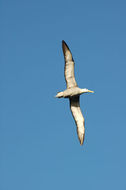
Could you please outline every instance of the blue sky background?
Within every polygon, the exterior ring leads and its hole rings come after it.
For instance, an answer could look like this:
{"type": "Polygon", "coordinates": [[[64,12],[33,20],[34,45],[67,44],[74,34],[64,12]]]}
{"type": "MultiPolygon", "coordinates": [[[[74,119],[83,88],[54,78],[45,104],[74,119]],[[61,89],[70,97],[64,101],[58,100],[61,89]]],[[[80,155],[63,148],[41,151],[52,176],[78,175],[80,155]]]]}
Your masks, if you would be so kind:
{"type": "Polygon", "coordinates": [[[27,0],[16,1],[2,0],[0,2],[0,95],[0,170],[0,189],[3,190],[43,190],[47,190],[51,189],[60,190],[68,189],[105,190],[107,189],[122,190],[126,189],[126,92],[126,1],[116,0],[109,0],[70,1],[66,0],[62,1],[56,0],[51,1],[27,0]],[[86,133],[84,145],[81,148],[77,137],[75,124],[70,112],[68,100],[58,99],[53,98],[57,92],[66,88],[64,77],[64,60],[61,45],[62,40],[66,41],[72,51],[75,62],[75,74],[78,85],[82,88],[88,88],[95,91],[95,94],[86,94],[81,96],[81,108],[86,120],[86,133]]]}

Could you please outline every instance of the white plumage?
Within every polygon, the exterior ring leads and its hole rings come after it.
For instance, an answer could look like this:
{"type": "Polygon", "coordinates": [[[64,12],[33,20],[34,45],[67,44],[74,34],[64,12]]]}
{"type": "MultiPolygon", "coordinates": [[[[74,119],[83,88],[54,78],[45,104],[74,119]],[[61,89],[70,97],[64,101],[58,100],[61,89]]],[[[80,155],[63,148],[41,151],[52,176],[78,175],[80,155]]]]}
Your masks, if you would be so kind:
{"type": "Polygon", "coordinates": [[[71,53],[69,48],[65,42],[63,40],[62,42],[62,46],[65,62],[65,69],[64,71],[67,88],[65,91],[57,93],[56,97],[59,98],[69,98],[70,102],[70,108],[74,119],[77,127],[77,132],[80,143],[82,145],[84,140],[85,130],[84,118],[80,109],[80,103],[79,98],[82,93],[86,93],[89,92],[93,93],[94,92],[85,88],[84,89],[80,89],[77,85],[74,74],[74,61],[71,53]]]}

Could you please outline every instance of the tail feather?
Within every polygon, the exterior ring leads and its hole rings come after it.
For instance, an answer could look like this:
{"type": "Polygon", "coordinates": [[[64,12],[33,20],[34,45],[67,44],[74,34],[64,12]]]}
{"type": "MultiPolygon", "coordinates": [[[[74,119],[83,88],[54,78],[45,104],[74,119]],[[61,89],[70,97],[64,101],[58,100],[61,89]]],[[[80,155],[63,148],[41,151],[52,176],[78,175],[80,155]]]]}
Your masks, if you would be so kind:
{"type": "Polygon", "coordinates": [[[58,92],[60,93],[57,93],[56,97],[58,98],[62,98],[63,96],[63,92],[58,92]]]}

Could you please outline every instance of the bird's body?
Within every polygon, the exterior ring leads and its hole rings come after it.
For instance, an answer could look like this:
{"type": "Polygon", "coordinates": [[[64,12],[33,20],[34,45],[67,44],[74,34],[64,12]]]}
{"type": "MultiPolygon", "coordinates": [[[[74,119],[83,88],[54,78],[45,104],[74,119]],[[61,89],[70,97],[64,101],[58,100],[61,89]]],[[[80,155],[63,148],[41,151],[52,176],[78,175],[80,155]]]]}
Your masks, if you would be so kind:
{"type": "Polygon", "coordinates": [[[73,88],[69,88],[63,91],[64,92],[59,92],[56,96],[56,97],[61,98],[61,97],[68,98],[75,96],[81,95],[83,92],[81,91],[83,90],[78,87],[71,87],[73,88]]]}
{"type": "Polygon", "coordinates": [[[82,114],[80,109],[80,105],[79,98],[81,94],[89,92],[94,92],[85,88],[83,89],[79,88],[77,85],[74,74],[74,61],[71,53],[68,46],[67,45],[63,40],[62,43],[62,47],[64,55],[65,61],[65,71],[64,71],[66,83],[67,85],[67,89],[62,92],[57,93],[56,97],[59,98],[69,98],[70,102],[70,108],[76,124],[77,128],[78,137],[81,145],[82,145],[84,140],[85,130],[84,118],[82,114]]]}

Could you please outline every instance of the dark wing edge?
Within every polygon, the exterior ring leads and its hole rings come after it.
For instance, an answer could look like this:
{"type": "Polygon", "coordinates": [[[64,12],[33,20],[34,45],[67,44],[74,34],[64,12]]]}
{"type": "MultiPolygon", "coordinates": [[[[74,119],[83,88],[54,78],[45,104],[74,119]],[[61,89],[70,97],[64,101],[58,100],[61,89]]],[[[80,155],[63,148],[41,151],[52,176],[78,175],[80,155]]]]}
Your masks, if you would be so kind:
{"type": "Polygon", "coordinates": [[[77,131],[79,142],[80,140],[80,145],[82,145],[84,141],[85,132],[84,119],[84,118],[81,111],[80,106],[79,100],[79,96],[74,97],[70,98],[70,106],[71,112],[75,121],[77,127],[77,131]]]}
{"type": "Polygon", "coordinates": [[[71,51],[70,50],[68,46],[65,41],[62,41],[62,46],[65,62],[65,66],[64,73],[67,86],[67,88],[69,88],[76,87],[77,85],[75,78],[74,71],[74,62],[71,51]]]}

